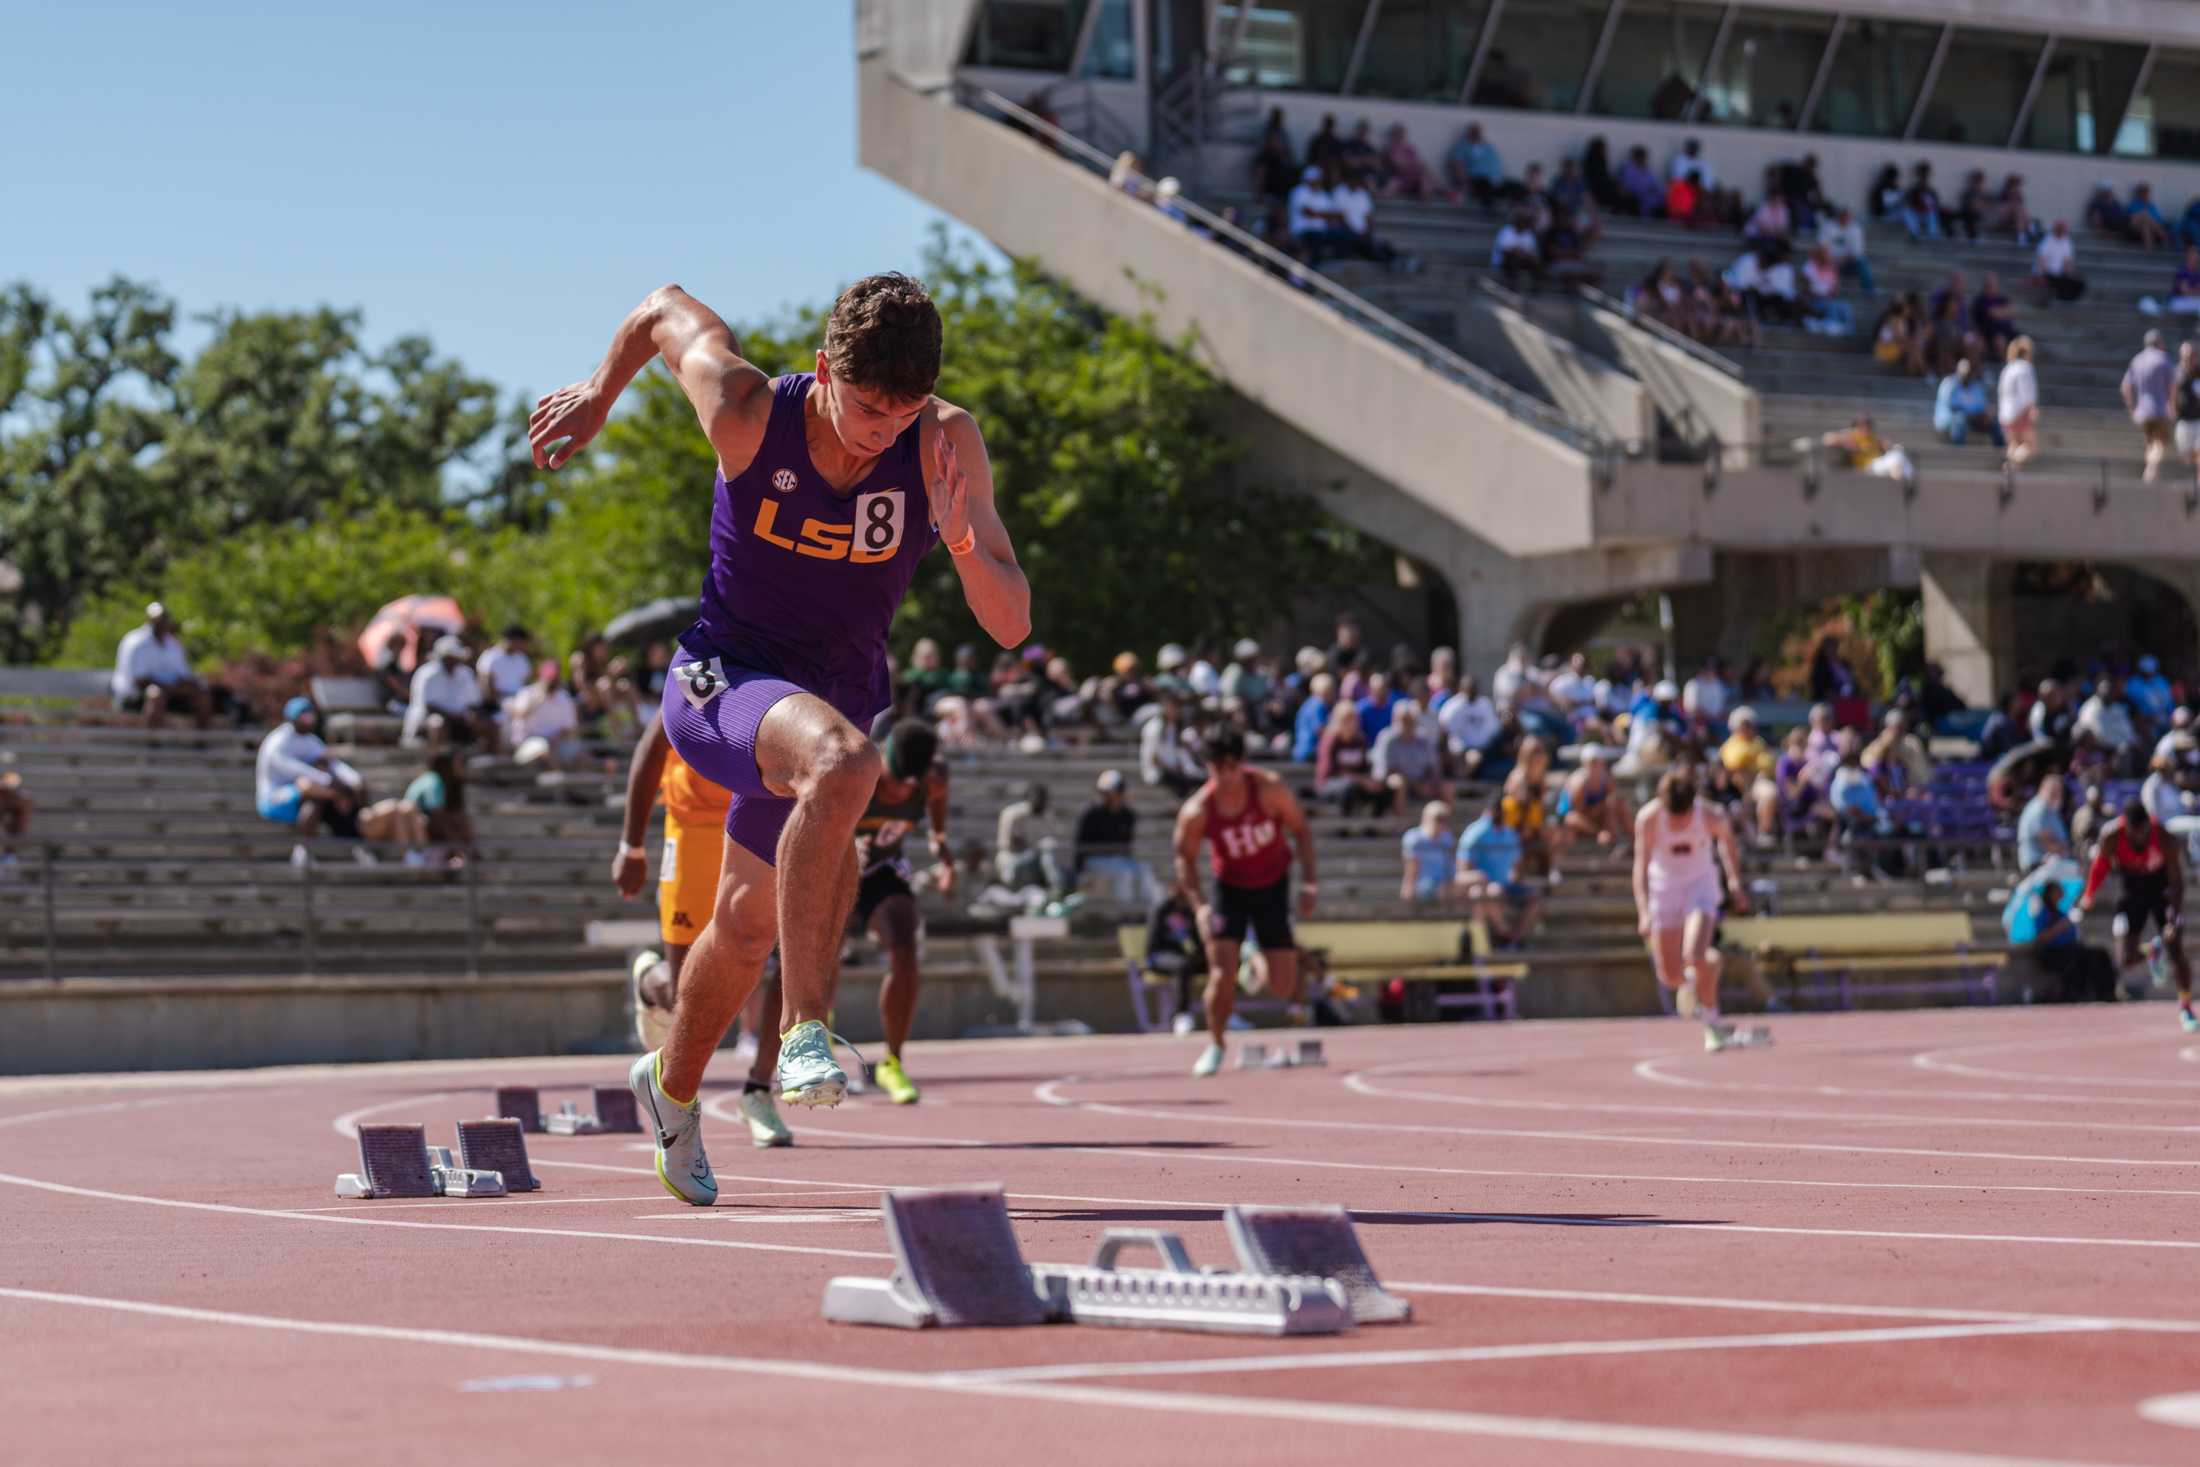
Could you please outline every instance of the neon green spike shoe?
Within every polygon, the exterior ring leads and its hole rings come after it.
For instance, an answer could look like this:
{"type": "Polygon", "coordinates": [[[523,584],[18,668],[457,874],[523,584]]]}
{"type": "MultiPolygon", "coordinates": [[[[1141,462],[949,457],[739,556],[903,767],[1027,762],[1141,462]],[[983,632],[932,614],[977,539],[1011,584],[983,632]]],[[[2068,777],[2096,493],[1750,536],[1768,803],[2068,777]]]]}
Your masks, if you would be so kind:
{"type": "Polygon", "coordinates": [[[847,1093],[847,1077],[832,1055],[832,1038],[824,1023],[812,1020],[797,1024],[782,1035],[782,1046],[775,1073],[775,1084],[781,1103],[810,1107],[838,1105],[847,1093]]]}
{"type": "Polygon", "coordinates": [[[889,1052],[873,1067],[872,1079],[884,1091],[891,1102],[898,1105],[915,1104],[920,1098],[920,1092],[917,1086],[908,1079],[898,1057],[889,1052]]]}

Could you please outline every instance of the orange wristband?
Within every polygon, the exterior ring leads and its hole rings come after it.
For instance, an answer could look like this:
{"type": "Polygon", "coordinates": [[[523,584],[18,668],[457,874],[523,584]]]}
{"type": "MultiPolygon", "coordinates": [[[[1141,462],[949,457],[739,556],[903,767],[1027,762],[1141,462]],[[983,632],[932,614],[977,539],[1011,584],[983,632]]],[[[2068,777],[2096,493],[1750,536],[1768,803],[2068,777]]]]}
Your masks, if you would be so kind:
{"type": "Polygon", "coordinates": [[[967,529],[965,534],[960,541],[947,543],[947,548],[952,556],[961,557],[969,555],[975,549],[975,535],[974,528],[967,529]]]}

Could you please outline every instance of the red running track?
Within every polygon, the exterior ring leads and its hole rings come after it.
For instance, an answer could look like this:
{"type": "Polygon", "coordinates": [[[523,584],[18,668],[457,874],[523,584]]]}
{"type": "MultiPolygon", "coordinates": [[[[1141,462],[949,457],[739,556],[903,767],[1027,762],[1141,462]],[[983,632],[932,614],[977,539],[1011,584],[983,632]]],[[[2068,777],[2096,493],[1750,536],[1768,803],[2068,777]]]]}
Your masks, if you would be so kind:
{"type": "Polygon", "coordinates": [[[360,1119],[431,1123],[485,1113],[491,1084],[616,1082],[622,1061],[576,1058],[0,1082],[0,1460],[381,1463],[449,1454],[477,1463],[898,1453],[908,1463],[1769,1461],[1919,1467],[2018,1462],[2200,1463],[2200,1045],[2179,1036],[2166,1005],[2085,1010],[1981,1010],[1784,1018],[1775,1048],[1704,1055],[1679,1020],[1330,1030],[1328,1068],[1188,1077],[1195,1041],[1135,1038],[921,1045],[910,1056],[927,1099],[909,1110],[870,1097],[795,1123],[796,1149],[753,1152],[717,1088],[709,1134],[723,1194],[714,1210],[685,1209],[663,1193],[634,1137],[530,1138],[545,1192],[500,1200],[339,1203],[329,1181],[356,1161],[346,1130],[360,1119]],[[915,1334],[824,1325],[818,1303],[829,1275],[886,1271],[879,1188],[982,1180],[1005,1182],[1027,1257],[1080,1262],[1108,1226],[1173,1227],[1206,1262],[1228,1258],[1217,1209],[1229,1201],[1347,1203],[1384,1280],[1416,1303],[1415,1323],[1294,1342],[1070,1327],[915,1334]]]}

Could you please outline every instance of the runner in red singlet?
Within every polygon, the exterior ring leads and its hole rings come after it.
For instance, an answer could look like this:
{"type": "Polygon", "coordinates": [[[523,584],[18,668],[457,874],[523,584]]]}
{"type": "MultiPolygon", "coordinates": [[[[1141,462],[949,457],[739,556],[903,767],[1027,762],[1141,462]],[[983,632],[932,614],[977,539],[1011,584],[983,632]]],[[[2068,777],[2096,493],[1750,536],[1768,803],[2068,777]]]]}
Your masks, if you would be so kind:
{"type": "Polygon", "coordinates": [[[1222,1066],[1227,1022],[1234,1008],[1240,946],[1249,928],[1256,934],[1274,994],[1288,1001],[1298,996],[1298,957],[1292,926],[1291,861],[1294,846],[1303,869],[1297,906],[1300,915],[1312,914],[1316,895],[1316,864],[1311,830],[1293,795],[1276,774],[1245,767],[1245,737],[1234,729],[1220,728],[1207,735],[1204,748],[1211,778],[1183,805],[1176,828],[1175,871],[1178,888],[1196,911],[1209,956],[1206,1010],[1210,1041],[1194,1068],[1195,1076],[1211,1076],[1222,1066]],[[1217,883],[1213,905],[1203,900],[1197,854],[1206,842],[1217,883]]]}
{"type": "Polygon", "coordinates": [[[2181,908],[2184,880],[2177,844],[2153,821],[2143,801],[2133,800],[2102,830],[2078,905],[2081,916],[2088,911],[2111,869],[2119,876],[2121,890],[2115,914],[2115,960],[2120,970],[2134,967],[2141,959],[2141,945],[2147,923],[2154,922],[2159,936],[2144,946],[2151,966],[2165,958],[2176,979],[2182,1026],[2187,1033],[2200,1032],[2200,1021],[2193,1012],[2191,970],[2182,939],[2181,908]]]}

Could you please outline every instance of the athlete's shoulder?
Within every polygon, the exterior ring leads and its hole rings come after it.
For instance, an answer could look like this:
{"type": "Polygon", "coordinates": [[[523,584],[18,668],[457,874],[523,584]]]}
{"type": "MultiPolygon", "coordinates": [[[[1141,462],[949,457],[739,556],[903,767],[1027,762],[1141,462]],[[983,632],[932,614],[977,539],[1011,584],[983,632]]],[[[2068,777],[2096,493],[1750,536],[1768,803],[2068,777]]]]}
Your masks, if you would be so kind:
{"type": "Polygon", "coordinates": [[[1179,811],[1179,824],[1185,824],[1205,818],[1211,798],[1213,787],[1212,783],[1203,783],[1184,802],[1179,811]]]}

